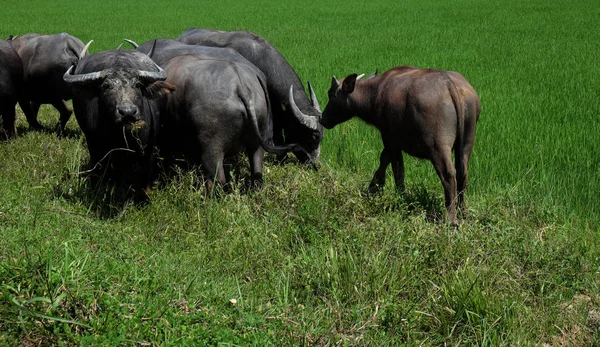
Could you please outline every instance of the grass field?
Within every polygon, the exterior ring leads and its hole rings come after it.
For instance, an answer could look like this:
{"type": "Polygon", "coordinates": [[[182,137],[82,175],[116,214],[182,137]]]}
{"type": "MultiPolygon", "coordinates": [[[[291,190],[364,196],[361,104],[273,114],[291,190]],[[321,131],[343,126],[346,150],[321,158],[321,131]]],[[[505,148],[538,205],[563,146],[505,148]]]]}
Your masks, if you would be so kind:
{"type": "MultiPolygon", "coordinates": [[[[0,345],[387,345],[600,345],[600,85],[600,33],[597,28],[600,11],[597,1],[406,1],[307,1],[295,3],[267,1],[114,1],[75,3],[71,1],[0,1],[0,37],[31,32],[50,33],[66,31],[86,42],[93,38],[92,52],[115,48],[126,37],[140,43],[156,37],[176,37],[190,26],[227,30],[241,29],[256,32],[277,46],[303,80],[311,80],[324,108],[331,76],[382,71],[401,64],[460,71],[481,96],[482,108],[466,196],[469,212],[457,231],[444,223],[443,190],[431,164],[405,157],[408,191],[400,196],[389,186],[379,197],[364,194],[376,166],[382,145],[377,131],[353,120],[324,133],[321,168],[318,173],[298,165],[267,165],[264,189],[246,194],[238,190],[219,199],[205,200],[195,172],[184,172],[156,188],[149,205],[137,206],[116,191],[94,191],[76,173],[84,169],[89,154],[74,118],[68,125],[70,136],[60,138],[52,132],[30,132],[21,113],[18,138],[0,144],[0,345]]],[[[42,107],[40,121],[51,127],[59,116],[51,107],[42,107]]]]}

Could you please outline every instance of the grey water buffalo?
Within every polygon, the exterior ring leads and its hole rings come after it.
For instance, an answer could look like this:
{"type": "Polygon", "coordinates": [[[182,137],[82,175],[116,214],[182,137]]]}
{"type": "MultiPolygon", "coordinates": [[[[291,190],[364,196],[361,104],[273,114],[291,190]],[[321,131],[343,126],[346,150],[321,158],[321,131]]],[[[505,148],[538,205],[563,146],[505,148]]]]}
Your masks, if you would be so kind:
{"type": "MultiPolygon", "coordinates": [[[[226,48],[192,45],[188,45],[172,39],[155,39],[138,46],[135,42],[126,39],[139,51],[146,54],[151,55],[152,59],[161,67],[165,67],[166,63],[173,58],[184,55],[192,55],[201,59],[227,61],[243,65],[245,69],[251,70],[260,83],[263,90],[267,90],[267,85],[266,78],[262,71],[242,56],[236,51],[230,48],[226,48]]],[[[273,125],[270,100],[267,93],[267,106],[269,114],[267,126],[267,131],[264,137],[265,142],[271,146],[273,143],[273,125]]],[[[295,146],[296,151],[307,152],[299,146],[295,146]]]]}
{"type": "MultiPolygon", "coordinates": [[[[219,60],[228,61],[243,65],[252,71],[258,79],[264,89],[267,88],[266,78],[262,71],[242,56],[236,51],[230,48],[224,48],[184,44],[178,41],[171,39],[155,39],[140,45],[130,40],[125,40],[132,44],[137,50],[150,56],[159,66],[164,67],[168,61],[175,57],[186,55],[192,55],[201,59],[214,60],[219,60]]],[[[268,143],[272,141],[272,129],[266,139],[268,143]]],[[[268,119],[272,122],[272,116],[268,119]]],[[[272,123],[268,126],[272,128],[272,123]]]]}
{"type": "Polygon", "coordinates": [[[234,49],[249,61],[258,67],[266,75],[270,99],[273,106],[274,138],[275,145],[297,143],[310,154],[299,150],[293,152],[298,159],[303,162],[318,162],[320,157],[320,145],[323,135],[323,129],[319,122],[321,115],[320,109],[317,99],[310,83],[308,84],[311,97],[310,102],[305,92],[303,84],[296,73],[280,52],[275,47],[262,37],[247,31],[237,31],[229,32],[190,28],[177,38],[178,41],[189,44],[218,47],[228,47],[234,49]]]}
{"type": "Polygon", "coordinates": [[[230,48],[224,48],[186,44],[172,39],[164,38],[147,41],[140,45],[130,40],[128,40],[137,50],[150,56],[159,66],[163,66],[171,59],[178,56],[187,55],[193,55],[203,59],[214,59],[230,61],[247,65],[260,75],[262,79],[266,80],[261,70],[255,66],[236,51],[230,48]]]}
{"type": "Polygon", "coordinates": [[[8,41],[0,40],[0,114],[2,117],[4,131],[9,138],[16,134],[15,119],[16,115],[15,110],[16,105],[20,98],[22,93],[22,65],[21,60],[8,41]]]}
{"type": "Polygon", "coordinates": [[[155,178],[158,155],[157,146],[160,124],[160,104],[174,86],[164,82],[168,74],[153,62],[147,55],[131,50],[115,50],[96,53],[85,57],[74,67],[69,68],[62,78],[73,90],[73,103],[76,119],[86,138],[91,164],[108,166],[110,176],[131,183],[134,187],[137,197],[145,198],[150,191],[152,182],[155,178]]]}
{"type": "Polygon", "coordinates": [[[228,157],[243,151],[249,158],[252,184],[262,186],[264,150],[280,155],[296,149],[296,145],[276,147],[267,143],[269,121],[268,98],[266,87],[259,80],[254,69],[248,65],[219,59],[206,59],[190,54],[172,57],[164,66],[168,74],[167,82],[175,85],[179,88],[169,96],[161,143],[166,152],[183,154],[192,162],[200,165],[206,177],[206,191],[210,192],[215,181],[222,185],[226,185],[226,179],[223,162],[228,157]]]}
{"type": "Polygon", "coordinates": [[[21,58],[23,65],[23,78],[24,82],[23,95],[23,101],[19,103],[26,117],[30,127],[41,129],[42,127],[36,118],[41,104],[51,104],[60,112],[60,120],[57,126],[59,130],[63,130],[72,113],[72,109],[65,102],[73,97],[69,86],[63,81],[62,77],[66,70],[82,58],[86,51],[84,44],[77,38],[65,33],[46,35],[31,33],[14,38],[10,41],[12,46],[21,58]]]}
{"type": "Polygon", "coordinates": [[[328,94],[329,100],[321,119],[323,126],[329,129],[355,116],[374,126],[381,132],[384,148],[380,156],[380,164],[370,184],[370,190],[377,190],[384,186],[387,167],[391,162],[396,185],[399,189],[404,189],[404,166],[402,152],[418,158],[427,159],[431,161],[443,185],[448,221],[457,226],[456,205],[463,206],[468,177],[468,164],[474,144],[477,123],[480,113],[480,101],[478,95],[466,79],[460,74],[456,72],[400,66],[392,69],[379,76],[360,81],[354,73],[339,81],[334,76],[328,94]],[[452,149],[455,154],[455,165],[452,164],[452,149]]]}

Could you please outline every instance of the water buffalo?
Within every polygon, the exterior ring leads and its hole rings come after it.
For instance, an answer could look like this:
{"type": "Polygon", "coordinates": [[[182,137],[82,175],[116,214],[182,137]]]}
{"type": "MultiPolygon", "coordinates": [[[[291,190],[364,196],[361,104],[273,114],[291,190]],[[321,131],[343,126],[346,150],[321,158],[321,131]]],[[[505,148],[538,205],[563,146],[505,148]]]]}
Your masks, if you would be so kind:
{"type": "Polygon", "coordinates": [[[242,31],[228,32],[194,28],[190,28],[177,38],[178,41],[189,44],[218,47],[228,47],[234,49],[249,61],[258,67],[266,76],[270,100],[273,106],[274,138],[275,145],[297,143],[309,153],[309,155],[300,150],[293,152],[298,159],[303,162],[313,161],[318,163],[320,156],[320,145],[323,135],[323,129],[319,122],[321,115],[320,109],[317,99],[310,83],[308,84],[311,97],[311,102],[304,91],[304,87],[298,76],[280,52],[271,44],[263,38],[250,32],[242,31]]]}
{"type": "Polygon", "coordinates": [[[16,134],[15,121],[15,107],[22,94],[22,65],[21,60],[8,41],[0,40],[0,114],[3,120],[3,129],[7,136],[11,137],[16,134]]]}
{"type": "Polygon", "coordinates": [[[225,158],[245,150],[249,159],[252,183],[258,186],[262,185],[263,156],[265,150],[280,155],[296,149],[296,145],[288,145],[284,147],[271,146],[265,139],[268,135],[269,115],[268,93],[265,86],[259,80],[256,69],[246,64],[217,59],[207,59],[191,54],[172,57],[164,66],[168,74],[167,82],[175,85],[179,88],[168,97],[163,133],[161,135],[163,147],[168,152],[182,153],[193,162],[200,165],[207,177],[205,191],[210,192],[215,180],[222,185],[227,183],[223,163],[225,158]]]}
{"type": "MultiPolygon", "coordinates": [[[[193,55],[202,59],[231,61],[243,65],[255,75],[264,90],[267,90],[267,85],[266,78],[260,69],[247,60],[236,51],[230,48],[224,48],[193,45],[188,45],[172,39],[155,39],[140,45],[130,40],[126,40],[134,46],[140,52],[151,55],[152,59],[161,67],[165,67],[166,63],[172,58],[184,55],[193,55]]],[[[267,93],[267,100],[269,113],[268,124],[268,130],[264,138],[267,144],[273,145],[273,125],[270,100],[267,93]]],[[[305,151],[299,145],[297,151],[305,151]]]]}
{"type": "Polygon", "coordinates": [[[264,80],[265,77],[261,70],[255,66],[236,51],[234,49],[194,45],[187,44],[168,38],[162,38],[148,41],[140,45],[130,40],[126,40],[134,46],[140,52],[150,55],[151,50],[152,52],[151,57],[159,66],[163,66],[171,59],[178,56],[190,54],[205,59],[217,59],[230,61],[247,65],[255,70],[255,72],[261,75],[264,80]]]}
{"type": "Polygon", "coordinates": [[[73,104],[76,118],[80,127],[85,135],[92,164],[103,165],[108,157],[111,176],[116,177],[120,176],[133,181],[137,197],[147,197],[156,174],[157,145],[160,123],[160,104],[175,87],[165,82],[167,73],[157,65],[145,54],[130,50],[102,51],[85,57],[74,67],[68,69],[63,78],[73,89],[73,104]]]}
{"type": "Polygon", "coordinates": [[[427,159],[431,161],[443,185],[448,219],[454,226],[458,224],[456,213],[456,199],[460,208],[463,204],[468,177],[468,163],[474,144],[477,123],[480,112],[480,103],[478,95],[466,79],[460,74],[456,72],[400,66],[392,69],[379,76],[360,81],[354,73],[339,81],[334,76],[328,93],[329,101],[322,115],[321,122],[327,130],[355,116],[374,126],[381,132],[384,148],[380,156],[380,165],[371,182],[369,190],[377,190],[384,185],[387,167],[391,162],[396,185],[399,189],[404,189],[404,166],[402,152],[418,158],[427,159]],[[451,150],[455,150],[455,164],[452,165],[451,150]]]}
{"type": "Polygon", "coordinates": [[[84,44],[78,39],[66,33],[43,35],[32,33],[16,37],[10,41],[12,46],[21,58],[23,65],[24,94],[23,101],[19,102],[31,128],[41,129],[42,127],[36,118],[41,104],[51,104],[60,112],[60,120],[57,126],[59,130],[63,130],[70,117],[72,110],[65,101],[72,98],[71,90],[62,78],[66,70],[78,61],[86,51],[84,44]]]}

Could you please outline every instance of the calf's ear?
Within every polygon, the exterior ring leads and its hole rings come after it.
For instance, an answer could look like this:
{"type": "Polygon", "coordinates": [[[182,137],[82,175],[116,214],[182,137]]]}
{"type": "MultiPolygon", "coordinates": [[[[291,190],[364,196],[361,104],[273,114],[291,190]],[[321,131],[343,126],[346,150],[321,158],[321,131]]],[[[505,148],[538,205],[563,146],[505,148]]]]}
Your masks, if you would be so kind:
{"type": "Polygon", "coordinates": [[[175,91],[176,89],[175,85],[169,83],[164,81],[157,81],[149,85],[144,88],[143,91],[144,96],[148,97],[152,99],[156,99],[168,95],[171,91],[175,91]]]}
{"type": "Polygon", "coordinates": [[[352,93],[355,87],[355,84],[358,76],[354,73],[346,77],[343,82],[342,87],[342,91],[348,94],[352,93]]]}

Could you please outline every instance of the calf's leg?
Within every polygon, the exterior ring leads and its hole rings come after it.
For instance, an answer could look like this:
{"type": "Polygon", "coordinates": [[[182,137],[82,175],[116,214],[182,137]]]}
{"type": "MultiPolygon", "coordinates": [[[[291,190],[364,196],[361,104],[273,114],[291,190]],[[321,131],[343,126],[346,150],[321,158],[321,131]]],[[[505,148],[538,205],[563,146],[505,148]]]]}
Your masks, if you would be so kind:
{"type": "Polygon", "coordinates": [[[433,151],[432,160],[431,160],[444,188],[445,200],[445,204],[447,212],[447,220],[453,225],[457,226],[458,222],[456,214],[456,203],[457,189],[456,170],[451,160],[451,149],[447,147],[439,149],[433,151]]]}
{"type": "Polygon", "coordinates": [[[384,187],[386,178],[386,170],[392,159],[390,153],[388,149],[384,147],[384,148],[380,155],[380,166],[376,171],[372,179],[368,189],[369,193],[375,193],[379,191],[384,187]]]}
{"type": "Polygon", "coordinates": [[[456,151],[455,154],[456,178],[457,182],[457,205],[460,210],[464,207],[464,193],[466,189],[468,181],[468,162],[470,157],[472,145],[468,148],[464,148],[463,151],[456,151]]]}
{"type": "Polygon", "coordinates": [[[403,158],[402,151],[394,154],[392,161],[392,168],[394,176],[395,182],[396,187],[399,192],[404,192],[405,188],[405,183],[404,185],[405,178],[405,174],[403,158]]]}

